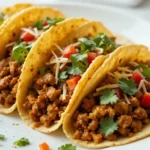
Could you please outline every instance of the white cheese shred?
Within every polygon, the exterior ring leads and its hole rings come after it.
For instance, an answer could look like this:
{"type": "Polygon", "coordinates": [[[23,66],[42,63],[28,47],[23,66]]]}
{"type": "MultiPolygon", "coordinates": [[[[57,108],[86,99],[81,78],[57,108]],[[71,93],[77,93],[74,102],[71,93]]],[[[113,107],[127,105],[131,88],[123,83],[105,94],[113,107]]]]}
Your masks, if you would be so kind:
{"type": "Polygon", "coordinates": [[[34,31],[36,36],[34,37],[38,38],[39,36],[38,29],[36,28],[34,28],[34,31]]]}
{"type": "Polygon", "coordinates": [[[105,51],[101,48],[97,47],[94,49],[99,53],[97,54],[101,54],[105,51]]]}
{"type": "Polygon", "coordinates": [[[32,30],[27,28],[22,28],[20,29],[31,34],[36,37],[36,33],[32,30]]]}
{"type": "Polygon", "coordinates": [[[12,42],[8,44],[4,47],[6,48],[10,47],[16,44],[16,42],[12,42]]]}
{"type": "Polygon", "coordinates": [[[56,66],[55,78],[56,82],[55,82],[57,85],[58,81],[58,77],[60,64],[58,58],[56,54],[52,51],[52,53],[57,61],[56,66]]]}
{"type": "Polygon", "coordinates": [[[126,94],[123,94],[125,99],[127,103],[127,104],[131,104],[131,103],[128,98],[126,94]]]}
{"type": "Polygon", "coordinates": [[[61,69],[67,64],[68,60],[67,58],[67,61],[63,63],[60,65],[60,69],[61,69]]]}
{"type": "Polygon", "coordinates": [[[66,98],[67,89],[66,88],[66,83],[64,83],[63,86],[63,92],[62,99],[65,100],[66,98]]]}
{"type": "Polygon", "coordinates": [[[49,24],[45,26],[44,25],[43,29],[47,29],[51,26],[49,24]]]}
{"type": "Polygon", "coordinates": [[[81,43],[79,42],[75,42],[77,43],[71,44],[75,47],[77,47],[81,45],[81,43]]]}
{"type": "Polygon", "coordinates": [[[138,63],[134,62],[130,62],[129,64],[133,66],[138,66],[138,63]]]}
{"type": "Polygon", "coordinates": [[[117,69],[120,71],[122,71],[131,73],[134,72],[126,67],[119,67],[117,69]]]}
{"type": "Polygon", "coordinates": [[[111,85],[107,85],[96,89],[97,93],[98,92],[104,89],[109,88],[118,88],[120,86],[117,84],[109,84],[111,85]]]}
{"type": "Polygon", "coordinates": [[[55,44],[56,47],[62,54],[64,50],[59,46],[60,45],[55,44]]]}

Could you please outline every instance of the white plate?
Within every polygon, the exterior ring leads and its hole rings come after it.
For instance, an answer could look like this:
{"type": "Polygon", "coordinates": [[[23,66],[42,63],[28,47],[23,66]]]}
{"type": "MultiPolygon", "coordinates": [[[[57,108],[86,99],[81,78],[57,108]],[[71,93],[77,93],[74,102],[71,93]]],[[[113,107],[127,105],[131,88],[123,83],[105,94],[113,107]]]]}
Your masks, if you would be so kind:
{"type": "MultiPolygon", "coordinates": [[[[55,7],[63,11],[67,16],[72,17],[85,17],[94,20],[100,20],[114,32],[123,34],[131,40],[137,43],[141,44],[145,44],[150,47],[150,30],[148,30],[150,26],[147,22],[132,15],[123,13],[118,10],[108,7],[101,6],[88,4],[84,5],[80,4],[75,4],[77,3],[71,4],[70,3],[64,4],[57,3],[55,4],[51,4],[51,6],[55,7]]],[[[3,146],[0,146],[0,150],[14,150],[13,145],[12,143],[16,140],[20,139],[20,138],[24,137],[28,138],[31,143],[31,145],[26,147],[18,148],[16,149],[19,150],[39,150],[38,145],[43,142],[47,142],[50,146],[52,150],[57,150],[58,147],[62,145],[67,143],[71,143],[65,136],[62,131],[62,129],[59,129],[59,130],[48,135],[33,130],[24,124],[19,117],[17,111],[12,114],[7,116],[3,115],[0,115],[0,134],[4,134],[6,136],[6,140],[0,143],[3,146]]],[[[140,150],[144,148],[144,150],[148,150],[150,139],[150,138],[145,138],[145,139],[129,144],[121,146],[108,148],[104,149],[106,150],[134,150],[132,149],[140,150]]],[[[82,150],[83,148],[77,146],[77,150],[82,150]]],[[[46,5],[50,5],[50,2],[49,4],[46,5]]]]}

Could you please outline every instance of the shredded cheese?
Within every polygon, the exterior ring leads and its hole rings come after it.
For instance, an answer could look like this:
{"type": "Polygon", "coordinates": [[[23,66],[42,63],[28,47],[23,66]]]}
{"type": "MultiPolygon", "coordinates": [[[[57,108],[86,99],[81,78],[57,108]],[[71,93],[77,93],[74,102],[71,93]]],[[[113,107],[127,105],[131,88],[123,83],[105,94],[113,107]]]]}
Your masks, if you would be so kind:
{"type": "Polygon", "coordinates": [[[101,91],[93,93],[94,98],[95,97],[101,95],[101,91]]]}
{"type": "Polygon", "coordinates": [[[118,72],[114,72],[115,76],[115,77],[117,80],[121,78],[125,78],[132,77],[132,74],[128,74],[122,73],[122,74],[118,72]]]}
{"type": "Polygon", "coordinates": [[[107,74],[113,77],[115,77],[115,75],[113,73],[109,72],[107,74]]]}
{"type": "Polygon", "coordinates": [[[64,83],[63,86],[63,92],[62,99],[65,100],[66,98],[67,89],[66,88],[66,83],[64,83]]]}
{"type": "Polygon", "coordinates": [[[126,94],[123,94],[125,99],[127,103],[127,104],[131,104],[131,103],[128,98],[126,94]]]}
{"type": "Polygon", "coordinates": [[[56,54],[52,51],[52,53],[54,56],[57,62],[56,65],[57,63],[56,67],[55,78],[56,82],[55,82],[57,85],[58,81],[58,77],[60,64],[58,58],[56,54]]]}
{"type": "Polygon", "coordinates": [[[62,64],[61,63],[60,69],[61,69],[68,63],[68,59],[67,61],[62,64]]]}
{"type": "Polygon", "coordinates": [[[138,63],[134,62],[130,62],[129,64],[133,66],[138,66],[138,63]]]}
{"type": "Polygon", "coordinates": [[[34,37],[38,38],[39,36],[38,29],[36,28],[34,28],[34,31],[36,36],[34,37]]]}
{"type": "Polygon", "coordinates": [[[36,35],[34,31],[28,28],[22,28],[20,29],[31,34],[36,37],[36,35]]]}
{"type": "Polygon", "coordinates": [[[45,63],[48,65],[56,64],[58,60],[59,62],[60,63],[70,63],[71,61],[67,59],[69,58],[63,58],[59,57],[58,59],[54,59],[49,62],[45,63]]]}
{"type": "Polygon", "coordinates": [[[147,93],[147,90],[144,83],[142,86],[144,93],[147,93]]]}
{"type": "Polygon", "coordinates": [[[59,46],[60,45],[55,44],[56,47],[62,54],[64,50],[59,46]]]}
{"type": "Polygon", "coordinates": [[[98,92],[104,89],[109,88],[118,88],[120,86],[117,84],[109,84],[111,85],[107,85],[96,89],[97,93],[98,92]]]}
{"type": "Polygon", "coordinates": [[[97,46],[95,50],[98,51],[98,54],[102,54],[104,51],[104,49],[98,47],[97,46]]]}
{"type": "Polygon", "coordinates": [[[10,47],[16,44],[16,42],[12,42],[8,44],[4,47],[6,48],[10,47]]]}
{"type": "Polygon", "coordinates": [[[82,43],[78,42],[71,45],[75,46],[73,47],[77,47],[81,45],[81,44],[82,43]]]}
{"type": "Polygon", "coordinates": [[[44,25],[43,29],[47,29],[51,26],[49,24],[45,26],[44,25]]]}
{"type": "Polygon", "coordinates": [[[131,73],[134,72],[126,67],[119,67],[117,69],[120,71],[122,71],[131,73]]]}

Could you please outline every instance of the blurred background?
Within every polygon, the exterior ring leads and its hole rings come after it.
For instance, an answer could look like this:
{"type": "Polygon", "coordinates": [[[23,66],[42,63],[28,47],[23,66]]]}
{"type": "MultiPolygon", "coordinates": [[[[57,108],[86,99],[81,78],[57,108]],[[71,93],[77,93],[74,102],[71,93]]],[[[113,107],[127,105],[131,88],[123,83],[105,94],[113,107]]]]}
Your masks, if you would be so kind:
{"type": "Polygon", "coordinates": [[[61,2],[61,3],[65,2],[69,3],[72,2],[87,3],[99,5],[108,5],[112,7],[115,7],[116,9],[120,9],[125,12],[132,13],[130,14],[135,15],[144,19],[148,21],[150,21],[150,0],[1,0],[0,7],[7,6],[5,5],[10,5],[19,2],[26,2],[37,3],[42,5],[43,4],[54,2],[57,3],[61,2]]]}

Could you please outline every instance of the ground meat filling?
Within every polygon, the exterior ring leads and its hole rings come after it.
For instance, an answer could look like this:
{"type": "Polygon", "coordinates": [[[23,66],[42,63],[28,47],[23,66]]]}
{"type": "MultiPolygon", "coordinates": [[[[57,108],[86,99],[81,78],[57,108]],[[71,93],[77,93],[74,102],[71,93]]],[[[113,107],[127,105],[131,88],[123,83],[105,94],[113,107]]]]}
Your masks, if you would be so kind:
{"type": "Polygon", "coordinates": [[[0,105],[7,108],[11,107],[15,102],[16,100],[16,96],[18,83],[18,79],[20,75],[21,71],[21,64],[16,61],[15,62],[11,56],[11,53],[8,53],[10,54],[0,61],[0,105]]]}
{"type": "MultiPolygon", "coordinates": [[[[135,133],[139,132],[143,129],[145,125],[149,123],[150,119],[150,109],[142,106],[140,105],[143,95],[144,97],[144,91],[141,87],[141,89],[131,96],[128,95],[128,99],[129,101],[128,103],[123,94],[122,90],[118,95],[118,90],[116,90],[117,96],[119,98],[117,102],[113,104],[101,104],[100,106],[100,97],[102,92],[97,92],[90,95],[84,98],[81,103],[77,110],[74,112],[73,119],[73,124],[75,128],[75,132],[73,136],[74,139],[79,139],[85,141],[92,141],[95,143],[99,143],[105,140],[113,141],[119,139],[120,136],[129,137],[134,136],[135,133]],[[104,119],[109,117],[115,120],[117,124],[117,128],[114,132],[109,135],[106,136],[102,131],[100,127],[101,126],[100,122],[104,120],[104,119]]],[[[99,87],[101,87],[112,84],[116,87],[115,82],[113,77],[108,74],[106,77],[107,80],[102,82],[99,87]]],[[[149,79],[145,78],[146,82],[145,87],[147,91],[147,93],[150,92],[150,83],[149,79]]],[[[129,69],[134,66],[131,66],[127,67],[129,69]]]]}
{"type": "Polygon", "coordinates": [[[27,96],[26,95],[26,100],[24,104],[23,105],[27,110],[28,108],[29,115],[32,120],[34,123],[35,127],[37,127],[41,125],[43,125],[46,127],[48,127],[55,123],[60,119],[61,115],[64,111],[69,102],[70,98],[71,100],[71,96],[70,94],[66,94],[65,99],[62,98],[62,85],[61,83],[55,84],[55,79],[54,74],[50,73],[48,73],[43,76],[39,75],[36,77],[31,90],[30,88],[29,91],[29,92],[27,96]]]}

